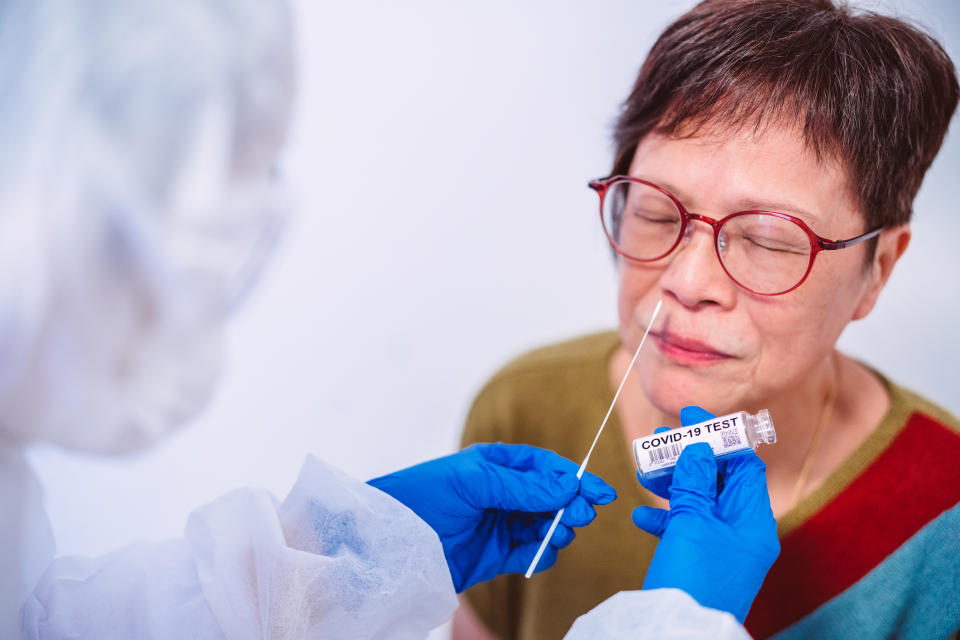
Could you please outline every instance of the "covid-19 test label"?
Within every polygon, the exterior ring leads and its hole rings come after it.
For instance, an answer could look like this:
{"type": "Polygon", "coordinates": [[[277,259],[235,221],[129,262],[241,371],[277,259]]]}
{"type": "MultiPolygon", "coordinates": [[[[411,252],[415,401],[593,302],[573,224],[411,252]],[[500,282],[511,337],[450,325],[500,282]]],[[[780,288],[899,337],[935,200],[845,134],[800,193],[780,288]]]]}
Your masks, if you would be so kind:
{"type": "Polygon", "coordinates": [[[693,425],[660,432],[634,440],[633,447],[638,469],[643,477],[654,477],[671,472],[683,449],[690,443],[703,442],[709,444],[716,458],[731,456],[751,450],[761,443],[773,443],[777,439],[769,413],[765,409],[753,415],[743,411],[718,417],[693,425]]]}

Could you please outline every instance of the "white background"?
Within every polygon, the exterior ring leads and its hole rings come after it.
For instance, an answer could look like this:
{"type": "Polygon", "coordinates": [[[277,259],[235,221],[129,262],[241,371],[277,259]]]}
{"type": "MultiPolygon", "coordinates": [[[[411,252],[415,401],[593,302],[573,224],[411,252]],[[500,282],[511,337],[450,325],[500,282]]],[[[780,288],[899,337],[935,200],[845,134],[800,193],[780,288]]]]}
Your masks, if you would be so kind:
{"type": "MultiPolygon", "coordinates": [[[[492,372],[510,357],[539,344],[615,325],[615,282],[612,262],[597,221],[595,197],[585,182],[608,172],[611,161],[609,135],[613,119],[654,37],[692,2],[440,0],[322,2],[303,0],[297,6],[301,75],[300,98],[286,161],[298,212],[276,259],[231,328],[231,366],[213,403],[201,418],[144,456],[121,460],[87,457],[41,448],[30,453],[47,491],[48,506],[62,553],[101,554],[136,538],[158,539],[178,535],[191,509],[238,485],[258,485],[284,496],[308,451],[363,479],[454,450],[459,429],[473,395],[492,372]]],[[[960,123],[954,127],[917,200],[913,241],[871,317],[847,328],[841,347],[959,414],[957,374],[960,352],[957,324],[960,287],[960,123]]],[[[960,63],[960,4],[954,0],[904,1],[892,5],[929,27],[960,63]]]]}

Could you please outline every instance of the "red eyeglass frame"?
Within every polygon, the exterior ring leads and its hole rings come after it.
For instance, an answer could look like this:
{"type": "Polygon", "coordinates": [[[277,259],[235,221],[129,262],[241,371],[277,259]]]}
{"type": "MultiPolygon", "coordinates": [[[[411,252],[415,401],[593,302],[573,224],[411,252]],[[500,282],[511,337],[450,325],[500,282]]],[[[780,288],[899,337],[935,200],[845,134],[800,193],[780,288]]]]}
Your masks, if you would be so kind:
{"type": "Polygon", "coordinates": [[[618,254],[628,260],[639,263],[649,263],[662,259],[674,251],[684,237],[688,225],[691,220],[701,221],[710,225],[714,233],[714,248],[719,262],[725,273],[740,287],[755,295],[768,296],[783,295],[796,289],[805,281],[811,271],[815,258],[820,251],[826,251],[843,249],[860,243],[876,236],[882,231],[882,227],[845,240],[832,240],[822,237],[815,233],[800,219],[791,215],[773,211],[761,210],[749,210],[734,212],[718,220],[701,214],[688,212],[679,199],[664,188],[645,179],[619,175],[589,181],[588,186],[599,194],[600,202],[600,211],[601,224],[609,243],[618,254]],[[719,233],[722,225],[732,218],[751,214],[762,214],[771,215],[794,223],[806,233],[810,243],[810,256],[806,270],[802,278],[791,288],[773,293],[762,293],[749,288],[736,279],[728,270],[720,254],[719,241],[719,233]],[[621,182],[632,182],[642,184],[658,190],[672,201],[681,213],[681,227],[676,240],[669,249],[657,257],[648,259],[637,258],[623,252],[617,244],[605,224],[603,213],[604,199],[609,187],[621,182]]]}

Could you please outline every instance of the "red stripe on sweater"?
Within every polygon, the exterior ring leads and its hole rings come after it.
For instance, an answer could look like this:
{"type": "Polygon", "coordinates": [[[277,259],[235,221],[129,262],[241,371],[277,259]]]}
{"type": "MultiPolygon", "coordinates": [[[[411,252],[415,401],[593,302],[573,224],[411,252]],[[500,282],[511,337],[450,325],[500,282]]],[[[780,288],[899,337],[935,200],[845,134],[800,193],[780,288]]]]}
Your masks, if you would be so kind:
{"type": "Polygon", "coordinates": [[[846,488],[818,512],[781,540],[781,554],[768,575],[746,621],[747,630],[756,638],[766,637],[794,623],[858,581],[929,522],[960,501],[960,473],[956,470],[960,457],[960,436],[928,416],[915,412],[890,445],[846,488]]]}

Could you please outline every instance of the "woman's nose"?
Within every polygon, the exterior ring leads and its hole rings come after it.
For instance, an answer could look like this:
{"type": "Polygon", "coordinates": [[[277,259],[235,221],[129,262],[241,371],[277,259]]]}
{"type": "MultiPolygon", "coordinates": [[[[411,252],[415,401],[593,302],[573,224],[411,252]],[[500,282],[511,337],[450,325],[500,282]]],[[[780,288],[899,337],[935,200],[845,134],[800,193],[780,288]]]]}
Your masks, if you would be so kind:
{"type": "Polygon", "coordinates": [[[697,309],[702,307],[715,305],[726,308],[732,307],[737,293],[737,286],[727,275],[719,261],[714,245],[714,233],[711,224],[697,220],[690,220],[680,245],[675,251],[670,262],[661,276],[659,284],[665,295],[672,297],[687,309],[697,309]]]}

